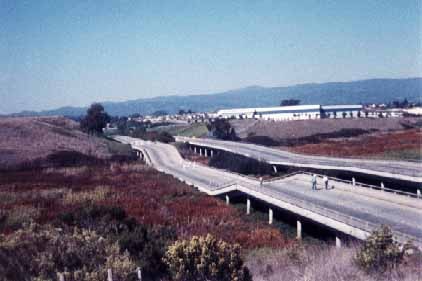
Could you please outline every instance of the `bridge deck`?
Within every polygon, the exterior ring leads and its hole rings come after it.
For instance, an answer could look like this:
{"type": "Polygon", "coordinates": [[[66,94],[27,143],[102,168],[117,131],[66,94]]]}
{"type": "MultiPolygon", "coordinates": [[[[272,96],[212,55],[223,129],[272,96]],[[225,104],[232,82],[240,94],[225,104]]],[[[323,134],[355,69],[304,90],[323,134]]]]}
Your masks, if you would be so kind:
{"type": "Polygon", "coordinates": [[[311,176],[306,174],[298,174],[278,180],[265,182],[262,187],[258,180],[197,164],[184,160],[173,146],[159,143],[146,142],[126,137],[117,137],[120,141],[131,144],[135,148],[143,151],[147,154],[152,165],[159,170],[170,174],[197,187],[211,195],[217,195],[235,190],[239,190],[267,202],[290,210],[356,237],[362,239],[372,230],[382,224],[390,225],[402,243],[411,237],[417,244],[422,245],[422,200],[401,196],[379,191],[368,191],[343,182],[331,180],[329,186],[335,185],[334,189],[322,190],[322,180],[319,178],[319,190],[311,191],[311,176]]]}
{"type": "Polygon", "coordinates": [[[422,183],[422,176],[421,169],[422,163],[414,163],[402,161],[388,161],[376,160],[350,159],[316,156],[310,156],[292,153],[258,145],[243,143],[210,139],[202,139],[182,137],[175,137],[179,141],[189,142],[194,145],[213,148],[235,153],[250,157],[273,164],[287,165],[299,167],[304,167],[326,169],[346,170],[392,178],[422,183]]]}

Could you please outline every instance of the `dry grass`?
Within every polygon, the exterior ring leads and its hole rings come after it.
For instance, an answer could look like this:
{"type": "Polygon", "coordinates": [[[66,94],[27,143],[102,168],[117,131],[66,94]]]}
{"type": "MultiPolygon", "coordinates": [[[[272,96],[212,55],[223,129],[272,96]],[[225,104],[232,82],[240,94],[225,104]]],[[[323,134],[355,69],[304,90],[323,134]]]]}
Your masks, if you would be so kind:
{"type": "Polygon", "coordinates": [[[21,117],[17,118],[0,118],[0,167],[12,167],[27,162],[43,158],[52,153],[60,151],[75,151],[98,158],[102,159],[110,157],[106,141],[95,137],[89,136],[80,131],[78,123],[63,117],[21,117]]]}
{"type": "Polygon", "coordinates": [[[276,122],[261,120],[236,120],[230,121],[239,137],[246,138],[250,133],[260,136],[267,136],[275,140],[292,139],[307,137],[318,134],[324,134],[336,132],[342,129],[361,129],[370,131],[374,129],[383,132],[397,130],[401,130],[405,128],[402,124],[413,124],[420,122],[421,118],[382,118],[378,119],[364,118],[358,119],[330,119],[308,120],[281,122],[276,122]]]}
{"type": "Polygon", "coordinates": [[[251,271],[254,277],[254,281],[379,281],[384,280],[397,281],[401,280],[406,281],[413,281],[422,280],[422,273],[421,269],[422,263],[421,259],[409,261],[390,272],[376,272],[368,274],[360,269],[354,262],[354,258],[358,249],[358,246],[346,247],[339,249],[333,247],[321,246],[313,246],[303,247],[296,245],[297,246],[279,250],[260,250],[248,255],[246,264],[251,271]]]}
{"type": "Polygon", "coordinates": [[[95,203],[100,202],[113,197],[113,193],[111,188],[107,186],[98,186],[92,190],[88,191],[85,191],[75,192],[71,190],[67,191],[64,195],[62,199],[63,204],[68,205],[76,205],[89,202],[91,203],[95,203]]]}

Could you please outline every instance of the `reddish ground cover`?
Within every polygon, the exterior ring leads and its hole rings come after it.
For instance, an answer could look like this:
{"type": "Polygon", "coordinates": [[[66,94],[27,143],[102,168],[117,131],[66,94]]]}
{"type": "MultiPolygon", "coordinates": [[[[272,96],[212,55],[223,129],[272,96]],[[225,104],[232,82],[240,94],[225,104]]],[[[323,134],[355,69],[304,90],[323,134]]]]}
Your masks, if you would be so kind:
{"type": "Polygon", "coordinates": [[[383,158],[384,155],[396,152],[398,157],[401,152],[406,151],[411,151],[415,153],[415,158],[420,154],[422,139],[422,132],[419,128],[410,130],[398,131],[366,135],[359,137],[347,139],[329,139],[325,140],[321,143],[315,144],[310,144],[295,146],[287,148],[290,151],[304,154],[343,157],[370,156],[379,157],[383,158]]]}
{"type": "MultiPolygon", "coordinates": [[[[227,205],[221,200],[203,194],[169,176],[148,168],[140,164],[110,164],[112,165],[77,168],[50,169],[41,171],[9,172],[0,175],[0,207],[0,222],[2,214],[7,214],[10,228],[15,223],[23,222],[30,219],[43,223],[53,221],[60,213],[85,205],[89,202],[100,204],[119,206],[125,209],[129,216],[135,217],[139,222],[155,227],[162,226],[169,226],[175,230],[179,238],[188,238],[194,235],[205,235],[209,233],[229,242],[237,242],[246,248],[251,248],[267,246],[275,248],[283,247],[289,242],[278,229],[269,226],[264,222],[253,222],[245,220],[244,213],[233,207],[227,205]]],[[[9,229],[2,228],[3,233],[9,229]]]]}

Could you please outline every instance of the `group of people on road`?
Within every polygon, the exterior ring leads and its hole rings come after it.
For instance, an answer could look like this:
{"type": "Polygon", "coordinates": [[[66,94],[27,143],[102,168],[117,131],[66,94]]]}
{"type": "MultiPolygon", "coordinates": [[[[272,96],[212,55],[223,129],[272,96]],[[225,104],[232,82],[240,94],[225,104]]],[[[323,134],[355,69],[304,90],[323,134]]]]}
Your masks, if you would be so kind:
{"type": "MultiPolygon", "coordinates": [[[[312,179],[312,190],[317,190],[317,175],[315,174],[313,174],[312,179]]],[[[328,191],[328,178],[329,177],[325,176],[323,178],[323,182],[326,190],[327,189],[328,191]]]]}

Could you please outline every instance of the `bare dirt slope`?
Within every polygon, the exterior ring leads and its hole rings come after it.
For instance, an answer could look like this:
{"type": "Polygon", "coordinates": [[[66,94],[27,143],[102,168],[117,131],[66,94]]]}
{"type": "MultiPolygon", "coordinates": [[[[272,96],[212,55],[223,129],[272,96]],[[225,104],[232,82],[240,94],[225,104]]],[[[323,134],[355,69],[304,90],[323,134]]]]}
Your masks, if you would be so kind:
{"type": "Polygon", "coordinates": [[[405,129],[407,125],[412,124],[416,122],[420,122],[422,119],[410,118],[382,118],[380,119],[364,118],[358,119],[332,119],[306,120],[282,122],[277,122],[262,120],[232,120],[231,123],[240,138],[246,138],[249,134],[253,134],[257,136],[267,136],[275,140],[302,138],[318,134],[323,134],[335,132],[345,129],[360,129],[369,131],[373,130],[384,131],[382,132],[405,129]]]}
{"type": "Polygon", "coordinates": [[[89,156],[93,156],[97,158],[106,158],[110,156],[106,141],[86,134],[79,130],[79,124],[63,117],[24,117],[14,118],[0,118],[0,167],[11,167],[38,159],[42,159],[53,153],[61,151],[75,151],[89,156]]]}

